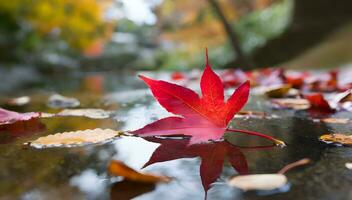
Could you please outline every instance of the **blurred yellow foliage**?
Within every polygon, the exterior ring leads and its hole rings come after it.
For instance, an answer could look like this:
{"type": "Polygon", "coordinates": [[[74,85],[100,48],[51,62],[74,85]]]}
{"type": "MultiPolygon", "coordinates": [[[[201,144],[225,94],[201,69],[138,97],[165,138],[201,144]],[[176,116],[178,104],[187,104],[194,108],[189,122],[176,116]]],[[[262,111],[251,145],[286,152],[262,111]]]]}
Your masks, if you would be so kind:
{"type": "Polygon", "coordinates": [[[30,25],[34,31],[43,36],[48,34],[57,35],[68,43],[72,47],[79,49],[83,49],[87,47],[96,40],[102,37],[105,37],[111,29],[112,24],[104,20],[103,15],[104,10],[111,4],[111,0],[102,0],[98,1],[94,0],[11,0],[7,1],[0,1],[0,10],[7,13],[15,18],[20,23],[26,23],[30,25]]]}
{"type": "MultiPolygon", "coordinates": [[[[205,46],[211,47],[212,46],[217,46],[226,42],[227,38],[222,22],[218,20],[218,16],[214,13],[212,8],[207,0],[190,1],[188,0],[164,0],[156,10],[156,12],[159,18],[159,25],[163,32],[162,37],[166,40],[171,41],[178,45],[184,51],[191,55],[203,50],[205,46]]],[[[263,8],[268,6],[273,2],[270,0],[258,0],[252,1],[242,0],[238,1],[230,0],[217,0],[218,3],[230,24],[237,21],[242,16],[254,10],[263,8]]]]}

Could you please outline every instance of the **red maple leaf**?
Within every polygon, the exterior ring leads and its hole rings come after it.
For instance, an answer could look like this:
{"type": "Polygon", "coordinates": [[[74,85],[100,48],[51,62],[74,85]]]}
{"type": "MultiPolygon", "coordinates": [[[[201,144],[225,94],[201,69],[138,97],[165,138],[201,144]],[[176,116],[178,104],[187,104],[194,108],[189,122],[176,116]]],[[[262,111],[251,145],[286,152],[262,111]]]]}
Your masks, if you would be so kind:
{"type": "Polygon", "coordinates": [[[304,95],[304,99],[305,98],[310,102],[312,110],[313,109],[315,109],[324,112],[333,112],[335,111],[334,108],[331,107],[329,103],[324,97],[321,93],[311,93],[313,94],[308,94],[304,95]]]}
{"type": "Polygon", "coordinates": [[[220,142],[208,143],[197,144],[189,146],[189,139],[164,139],[148,137],[145,139],[151,142],[155,142],[161,144],[153,153],[151,157],[147,163],[143,167],[143,168],[156,163],[174,160],[177,159],[186,158],[201,157],[200,171],[200,175],[203,187],[206,193],[209,189],[211,184],[216,181],[221,174],[225,160],[226,158],[234,169],[241,174],[248,174],[248,166],[244,155],[240,149],[229,143],[225,141],[220,142]]]}
{"type": "Polygon", "coordinates": [[[150,124],[140,129],[130,132],[141,136],[174,135],[185,135],[192,136],[190,144],[198,143],[210,140],[218,140],[222,137],[226,130],[245,133],[264,137],[273,141],[279,145],[284,143],[263,134],[233,129],[227,129],[228,124],[234,116],[247,102],[249,95],[250,85],[248,81],[240,85],[226,101],[224,98],[224,87],[222,82],[218,75],[212,70],[208,62],[208,57],[206,53],[206,66],[201,79],[200,86],[202,95],[201,97],[194,91],[184,87],[164,81],[151,79],[141,75],[140,78],[148,85],[157,101],[168,111],[178,116],[164,118],[150,124]]]}

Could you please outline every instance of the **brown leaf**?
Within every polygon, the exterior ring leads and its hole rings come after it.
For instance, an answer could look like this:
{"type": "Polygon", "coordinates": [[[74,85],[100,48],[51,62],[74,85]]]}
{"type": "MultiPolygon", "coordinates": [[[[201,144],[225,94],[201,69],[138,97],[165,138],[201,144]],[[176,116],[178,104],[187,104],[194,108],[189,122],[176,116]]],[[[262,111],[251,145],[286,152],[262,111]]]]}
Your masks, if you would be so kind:
{"type": "Polygon", "coordinates": [[[239,188],[245,191],[254,190],[273,190],[278,189],[286,185],[287,183],[287,179],[285,175],[281,174],[254,174],[250,175],[244,175],[236,176],[229,180],[228,184],[231,186],[239,188]]]}
{"type": "Polygon", "coordinates": [[[111,141],[113,139],[119,136],[120,132],[109,129],[87,129],[89,130],[85,130],[68,132],[59,133],[38,138],[38,139],[28,143],[30,146],[38,148],[55,147],[67,147],[80,146],[88,144],[93,144],[111,141]]]}
{"type": "Polygon", "coordinates": [[[334,144],[345,145],[349,146],[352,145],[352,135],[348,135],[342,134],[336,133],[338,134],[328,134],[320,136],[320,140],[328,144],[334,144]]]}
{"type": "Polygon", "coordinates": [[[307,109],[311,106],[310,105],[309,101],[305,99],[290,98],[287,98],[283,99],[273,99],[271,102],[275,105],[281,108],[289,108],[297,110],[302,110],[307,109]]]}
{"type": "Polygon", "coordinates": [[[123,163],[123,162],[115,160],[112,160],[108,168],[111,175],[117,176],[121,176],[125,178],[127,180],[139,182],[150,183],[155,183],[162,182],[167,183],[171,181],[171,178],[166,176],[160,176],[147,173],[143,173],[136,171],[123,163]]]}
{"type": "Polygon", "coordinates": [[[289,84],[281,84],[283,85],[273,86],[268,88],[265,93],[268,97],[273,98],[281,98],[286,96],[291,88],[291,85],[289,84]]]}

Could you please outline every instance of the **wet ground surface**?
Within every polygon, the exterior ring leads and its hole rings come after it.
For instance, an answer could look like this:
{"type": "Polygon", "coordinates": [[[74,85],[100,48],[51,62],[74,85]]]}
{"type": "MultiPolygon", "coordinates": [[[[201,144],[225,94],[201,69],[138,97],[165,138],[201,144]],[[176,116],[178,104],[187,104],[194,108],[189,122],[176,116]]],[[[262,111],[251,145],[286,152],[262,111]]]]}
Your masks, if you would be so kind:
{"type": "MultiPolygon", "coordinates": [[[[21,122],[14,128],[8,128],[0,131],[0,199],[136,199],[204,199],[204,193],[199,173],[200,158],[196,157],[175,159],[171,161],[153,164],[142,170],[174,177],[172,183],[152,185],[122,181],[118,178],[111,178],[107,172],[107,166],[111,159],[117,159],[136,169],[140,169],[149,159],[159,144],[134,137],[122,137],[110,143],[71,148],[36,149],[23,146],[23,143],[47,135],[59,132],[99,128],[109,128],[117,130],[131,130],[139,128],[155,120],[169,115],[153,99],[146,87],[131,73],[118,74],[104,73],[94,73],[90,74],[78,74],[74,76],[60,76],[47,78],[28,87],[17,88],[0,96],[1,107],[20,112],[38,111],[55,113],[61,110],[48,108],[47,103],[49,96],[55,93],[77,98],[81,101],[80,108],[100,108],[113,111],[114,119],[90,119],[83,117],[58,117],[21,122]],[[32,101],[26,106],[9,106],[4,103],[7,98],[21,96],[28,95],[32,101]]],[[[229,177],[238,174],[226,161],[221,176],[208,192],[208,199],[338,199],[351,199],[352,170],[346,168],[344,163],[352,161],[352,149],[348,147],[335,147],[324,144],[317,140],[319,136],[328,133],[350,133],[352,124],[339,124],[335,125],[313,122],[310,118],[312,114],[305,111],[277,110],[271,108],[266,98],[252,95],[245,110],[262,111],[278,116],[278,118],[265,119],[255,118],[235,118],[231,125],[233,127],[261,132],[283,140],[288,144],[285,148],[275,147],[262,149],[251,148],[260,145],[269,145],[266,140],[234,133],[228,133],[225,138],[245,155],[245,160],[240,161],[248,164],[249,173],[275,173],[287,164],[303,158],[310,158],[313,163],[294,169],[286,174],[290,183],[288,187],[276,193],[264,195],[256,192],[244,193],[238,189],[227,186],[226,182],[229,177]]],[[[332,116],[339,116],[351,118],[349,113],[337,113],[332,116]]]]}

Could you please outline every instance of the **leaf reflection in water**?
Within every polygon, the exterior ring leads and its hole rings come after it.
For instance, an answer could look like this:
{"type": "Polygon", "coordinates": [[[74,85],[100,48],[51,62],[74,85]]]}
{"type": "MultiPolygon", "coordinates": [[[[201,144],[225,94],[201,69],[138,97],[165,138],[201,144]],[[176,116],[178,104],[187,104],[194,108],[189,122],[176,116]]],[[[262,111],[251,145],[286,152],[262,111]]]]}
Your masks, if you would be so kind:
{"type": "Polygon", "coordinates": [[[113,200],[129,200],[136,197],[148,192],[152,191],[156,188],[154,183],[140,183],[132,181],[124,180],[125,181],[118,182],[113,184],[110,191],[110,199],[113,200]]]}
{"type": "Polygon", "coordinates": [[[12,142],[15,138],[16,138],[24,136],[29,136],[46,130],[46,126],[42,123],[41,123],[39,119],[34,118],[27,121],[18,121],[12,124],[6,124],[0,125],[0,144],[4,144],[12,142]]]}
{"type": "Polygon", "coordinates": [[[167,139],[151,137],[146,138],[146,140],[152,142],[159,143],[161,144],[154,152],[149,160],[144,166],[145,167],[156,163],[174,160],[177,159],[186,158],[201,157],[200,171],[200,175],[202,183],[205,193],[210,189],[210,185],[216,181],[221,174],[223,167],[224,162],[226,158],[227,158],[232,167],[240,174],[248,174],[248,166],[244,155],[239,148],[225,141],[189,145],[189,138],[185,139],[167,139]]]}

